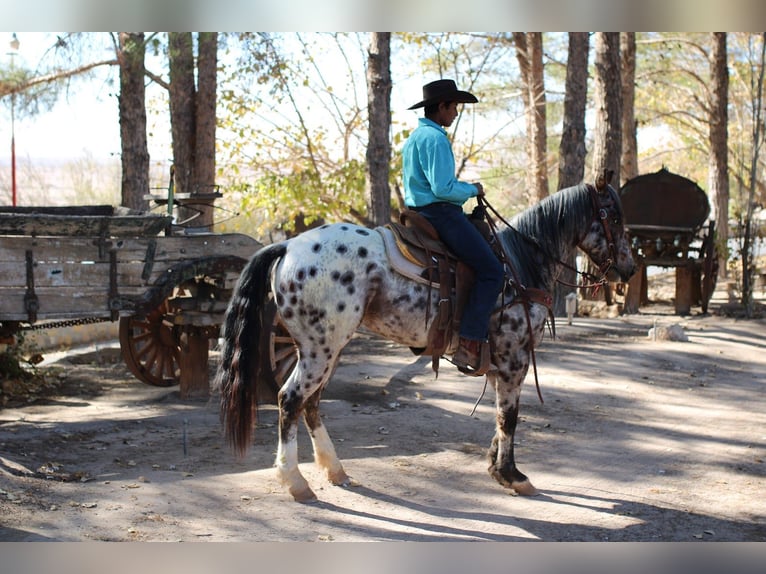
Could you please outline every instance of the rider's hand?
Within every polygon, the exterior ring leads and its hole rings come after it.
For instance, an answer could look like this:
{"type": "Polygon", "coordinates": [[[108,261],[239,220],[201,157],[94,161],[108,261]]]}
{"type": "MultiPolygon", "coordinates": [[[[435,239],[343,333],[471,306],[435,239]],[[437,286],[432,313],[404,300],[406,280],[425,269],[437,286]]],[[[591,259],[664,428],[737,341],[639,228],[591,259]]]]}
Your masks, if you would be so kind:
{"type": "Polygon", "coordinates": [[[477,197],[484,197],[485,193],[482,185],[479,181],[473,184],[476,186],[477,190],[477,197]]]}

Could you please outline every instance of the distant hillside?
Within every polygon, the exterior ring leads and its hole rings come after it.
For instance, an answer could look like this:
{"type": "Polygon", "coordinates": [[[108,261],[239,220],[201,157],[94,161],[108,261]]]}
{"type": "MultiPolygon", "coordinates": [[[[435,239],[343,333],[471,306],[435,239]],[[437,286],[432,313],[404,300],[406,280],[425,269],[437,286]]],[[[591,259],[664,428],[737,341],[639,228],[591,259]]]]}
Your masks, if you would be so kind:
{"type": "MultiPolygon", "coordinates": [[[[17,157],[17,205],[22,206],[47,205],[52,206],[77,205],[96,205],[100,204],[119,205],[121,201],[121,167],[119,158],[103,161],[87,157],[69,160],[39,158],[17,157]]],[[[0,205],[12,205],[11,164],[7,156],[0,159],[0,205]]],[[[152,166],[151,186],[166,190],[169,170],[165,165],[152,166]]],[[[152,193],[160,193],[153,189],[152,193]]]]}

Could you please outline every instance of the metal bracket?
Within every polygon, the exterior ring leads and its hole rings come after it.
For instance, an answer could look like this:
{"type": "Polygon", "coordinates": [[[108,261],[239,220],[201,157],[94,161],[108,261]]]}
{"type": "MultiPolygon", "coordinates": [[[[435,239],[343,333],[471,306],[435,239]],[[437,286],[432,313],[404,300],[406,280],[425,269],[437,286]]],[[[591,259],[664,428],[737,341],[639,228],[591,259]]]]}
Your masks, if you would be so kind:
{"type": "Polygon", "coordinates": [[[145,262],[142,273],[141,277],[145,282],[149,280],[153,268],[156,249],[157,243],[156,239],[152,239],[148,242],[145,257],[145,262]]]}
{"type": "Polygon", "coordinates": [[[118,319],[121,306],[117,283],[117,252],[113,250],[109,252],[110,259],[109,276],[110,283],[109,290],[109,297],[108,306],[111,314],[111,318],[113,321],[118,319]]]}
{"type": "Polygon", "coordinates": [[[109,223],[108,218],[103,218],[99,224],[99,235],[97,243],[98,247],[99,255],[99,259],[102,260],[105,258],[105,252],[108,246],[107,240],[109,223]]]}
{"type": "Polygon", "coordinates": [[[26,264],[26,293],[24,297],[24,301],[25,309],[28,314],[28,321],[31,325],[37,321],[37,312],[39,308],[39,301],[35,292],[34,279],[34,259],[32,250],[26,250],[25,254],[26,264]]]}

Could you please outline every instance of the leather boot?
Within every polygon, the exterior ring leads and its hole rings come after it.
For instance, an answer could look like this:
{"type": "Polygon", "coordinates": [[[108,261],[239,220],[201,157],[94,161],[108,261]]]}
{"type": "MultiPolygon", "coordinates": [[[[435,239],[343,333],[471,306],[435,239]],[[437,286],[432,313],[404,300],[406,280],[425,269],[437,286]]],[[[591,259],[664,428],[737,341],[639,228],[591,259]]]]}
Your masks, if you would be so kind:
{"type": "Polygon", "coordinates": [[[486,344],[481,341],[466,339],[460,336],[458,349],[452,358],[452,361],[461,372],[475,376],[479,376],[497,371],[496,366],[487,360],[486,368],[482,371],[482,346],[486,344]]]}
{"type": "Polygon", "coordinates": [[[452,359],[454,364],[461,370],[466,369],[477,370],[480,366],[480,357],[481,341],[471,340],[460,337],[458,350],[454,354],[452,359]]]}

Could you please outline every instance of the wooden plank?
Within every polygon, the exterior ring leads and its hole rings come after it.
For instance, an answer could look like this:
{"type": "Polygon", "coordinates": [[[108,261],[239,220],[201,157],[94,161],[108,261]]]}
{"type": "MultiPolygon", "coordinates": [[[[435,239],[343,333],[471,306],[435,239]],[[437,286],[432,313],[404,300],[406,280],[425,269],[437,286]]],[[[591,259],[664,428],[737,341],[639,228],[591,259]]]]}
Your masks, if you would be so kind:
{"type": "MultiPolygon", "coordinates": [[[[110,288],[112,271],[108,249],[101,258],[104,247],[97,239],[82,237],[49,238],[10,236],[1,236],[0,241],[0,319],[7,321],[27,321],[29,316],[26,308],[27,284],[26,251],[32,251],[34,291],[38,305],[37,320],[97,317],[110,316],[110,288]]],[[[116,256],[116,295],[125,302],[119,309],[129,313],[151,287],[167,277],[170,269],[199,259],[220,256],[237,256],[246,261],[261,245],[249,236],[238,234],[201,234],[181,237],[157,237],[152,265],[146,266],[148,240],[127,238],[107,241],[106,245],[116,256]]],[[[237,269],[228,269],[221,272],[218,286],[224,289],[232,289],[239,276],[237,269]]]]}
{"type": "MultiPolygon", "coordinates": [[[[110,275],[109,257],[100,258],[98,246],[82,238],[35,238],[1,237],[0,242],[0,287],[26,286],[26,252],[31,250],[33,255],[35,284],[41,286],[109,285],[110,275]]],[[[197,259],[223,255],[235,255],[246,261],[260,245],[252,239],[245,235],[233,234],[229,235],[158,238],[148,278],[142,277],[146,269],[148,241],[127,240],[117,242],[110,248],[115,251],[118,289],[122,286],[152,285],[172,267],[197,259]]]]}
{"type": "Polygon", "coordinates": [[[628,232],[649,231],[655,232],[678,233],[682,233],[686,235],[693,235],[697,232],[698,228],[682,226],[667,226],[643,224],[634,224],[626,223],[625,228],[628,232]]]}
{"type": "MultiPolygon", "coordinates": [[[[150,239],[125,238],[108,240],[103,243],[103,249],[99,249],[100,238],[70,237],[32,237],[2,236],[0,240],[0,264],[24,262],[24,253],[30,249],[34,252],[35,260],[52,261],[90,261],[109,260],[108,253],[111,249],[117,252],[118,262],[129,261],[146,261],[150,239]]],[[[251,237],[241,234],[217,234],[201,235],[160,237],[152,238],[156,245],[153,259],[156,263],[165,262],[169,263],[218,255],[235,255],[248,260],[261,245],[251,237]]]]}
{"type": "Polygon", "coordinates": [[[0,234],[17,235],[55,236],[59,235],[66,236],[144,237],[156,235],[168,227],[171,221],[170,216],[160,215],[64,215],[44,213],[0,213],[0,234]]]}
{"type": "MultiPolygon", "coordinates": [[[[35,262],[33,270],[35,290],[50,288],[87,288],[91,286],[107,289],[110,284],[110,264],[105,262],[97,263],[53,263],[35,262]]],[[[142,279],[143,266],[141,262],[118,264],[116,274],[118,290],[145,288],[148,283],[142,279]]],[[[0,273],[0,288],[26,288],[26,264],[12,266],[6,266],[4,272],[0,273]]]]}
{"type": "MultiPolygon", "coordinates": [[[[38,320],[95,317],[110,317],[108,289],[75,292],[69,289],[57,289],[59,290],[37,291],[38,308],[37,313],[38,320]]],[[[27,321],[29,317],[25,305],[26,290],[18,290],[0,289],[0,317],[5,320],[27,321]]]]}

